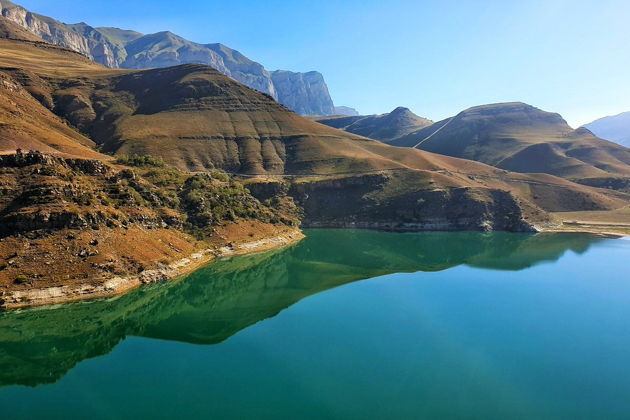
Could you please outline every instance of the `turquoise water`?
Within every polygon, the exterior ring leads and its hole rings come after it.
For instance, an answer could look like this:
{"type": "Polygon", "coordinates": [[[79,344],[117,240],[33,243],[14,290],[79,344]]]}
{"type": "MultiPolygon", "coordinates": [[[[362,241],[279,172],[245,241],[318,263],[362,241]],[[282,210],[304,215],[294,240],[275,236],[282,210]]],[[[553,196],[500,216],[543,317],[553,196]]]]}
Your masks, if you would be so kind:
{"type": "Polygon", "coordinates": [[[144,288],[116,299],[0,314],[0,408],[4,419],[121,419],[136,418],[321,419],[628,419],[630,413],[630,241],[571,234],[534,236],[502,233],[433,233],[407,234],[325,230],[308,232],[308,239],[290,249],[216,262],[180,281],[144,288]]]}

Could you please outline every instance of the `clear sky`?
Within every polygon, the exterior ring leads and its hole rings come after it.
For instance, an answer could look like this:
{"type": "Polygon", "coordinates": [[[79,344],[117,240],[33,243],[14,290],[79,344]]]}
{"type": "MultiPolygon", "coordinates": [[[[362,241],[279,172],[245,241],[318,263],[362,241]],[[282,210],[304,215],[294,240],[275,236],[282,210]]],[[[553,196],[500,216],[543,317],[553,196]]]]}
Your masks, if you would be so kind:
{"type": "Polygon", "coordinates": [[[238,50],[269,68],[299,71],[318,70],[324,74],[335,104],[355,107],[363,114],[388,112],[397,106],[407,106],[418,114],[436,120],[443,119],[472,105],[509,101],[524,101],[543,109],[560,113],[574,126],[608,115],[630,110],[630,0],[351,0],[286,1],[272,0],[132,0],[91,1],[87,0],[13,0],[29,9],[71,23],[83,21],[95,26],[114,26],[149,33],[168,30],[199,43],[220,42],[238,50]]]}

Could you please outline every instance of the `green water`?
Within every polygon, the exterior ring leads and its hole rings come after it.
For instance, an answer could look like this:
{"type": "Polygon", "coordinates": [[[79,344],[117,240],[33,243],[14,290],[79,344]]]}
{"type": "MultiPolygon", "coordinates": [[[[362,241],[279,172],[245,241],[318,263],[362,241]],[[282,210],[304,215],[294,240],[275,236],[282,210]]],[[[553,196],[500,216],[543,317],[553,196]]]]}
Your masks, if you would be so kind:
{"type": "Polygon", "coordinates": [[[291,249],[215,262],[184,280],[145,288],[115,299],[0,314],[0,417],[8,419],[156,419],[161,418],[284,419],[630,419],[630,241],[597,238],[584,235],[537,235],[461,233],[396,234],[361,231],[308,231],[308,238],[291,249]]]}

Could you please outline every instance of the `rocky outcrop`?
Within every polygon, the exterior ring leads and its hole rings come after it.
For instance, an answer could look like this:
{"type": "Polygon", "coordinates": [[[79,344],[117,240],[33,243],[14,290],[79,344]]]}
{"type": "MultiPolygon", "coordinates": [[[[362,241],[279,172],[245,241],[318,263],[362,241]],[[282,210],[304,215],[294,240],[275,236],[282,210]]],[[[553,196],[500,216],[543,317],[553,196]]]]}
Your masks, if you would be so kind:
{"type": "MultiPolygon", "coordinates": [[[[383,174],[367,175],[293,184],[289,193],[304,211],[303,226],[310,228],[354,228],[399,231],[480,231],[503,230],[518,232],[533,232],[537,230],[533,221],[525,220],[524,212],[530,204],[520,202],[510,192],[470,188],[416,189],[392,197],[388,192],[391,187],[392,180],[390,176],[383,174]]],[[[546,222],[544,217],[534,222],[546,222]]]]}
{"type": "Polygon", "coordinates": [[[166,280],[183,273],[214,257],[235,255],[283,246],[303,238],[293,217],[260,203],[239,183],[220,173],[191,175],[181,173],[152,158],[128,158],[115,164],[98,160],[64,158],[32,151],[19,153],[0,156],[0,308],[30,306],[115,295],[143,284],[166,280]]]}
{"type": "Polygon", "coordinates": [[[239,52],[219,43],[211,44],[200,44],[187,40],[168,31],[145,35],[132,31],[123,30],[116,28],[95,28],[83,23],[68,25],[51,18],[33,13],[7,0],[0,0],[1,15],[37,36],[48,42],[70,48],[87,56],[99,63],[109,67],[134,69],[177,66],[183,64],[206,64],[246,86],[267,94],[299,114],[306,115],[331,115],[336,112],[323,76],[317,72],[299,73],[284,71],[270,72],[261,64],[251,60],[239,52]]]}
{"type": "Polygon", "coordinates": [[[400,176],[392,173],[376,173],[352,176],[323,178],[315,180],[299,179],[292,183],[272,181],[252,182],[246,185],[253,195],[260,200],[272,200],[288,195],[299,207],[302,213],[302,225],[306,228],[334,228],[367,229],[406,232],[429,231],[479,231],[502,230],[518,232],[532,232],[553,223],[547,215],[537,210],[535,206],[518,198],[507,191],[465,187],[423,188],[421,184],[401,192],[392,190],[399,188],[400,176]]]}

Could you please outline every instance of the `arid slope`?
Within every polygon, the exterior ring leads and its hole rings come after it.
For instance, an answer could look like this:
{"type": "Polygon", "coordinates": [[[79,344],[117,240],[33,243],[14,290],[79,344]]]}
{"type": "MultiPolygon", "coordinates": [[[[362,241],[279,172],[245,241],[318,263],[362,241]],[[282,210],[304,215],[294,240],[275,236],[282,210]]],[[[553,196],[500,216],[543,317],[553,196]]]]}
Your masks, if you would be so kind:
{"type": "Polygon", "coordinates": [[[479,161],[507,170],[525,173],[546,173],[585,183],[592,183],[601,180],[630,177],[630,149],[598,138],[585,128],[574,130],[557,114],[545,112],[524,103],[506,103],[480,106],[468,109],[457,115],[415,132],[395,141],[393,145],[411,147],[451,156],[479,161]]]}
{"type": "Polygon", "coordinates": [[[418,130],[431,125],[433,122],[425,118],[419,117],[408,109],[403,107],[398,107],[391,112],[382,115],[352,116],[312,117],[311,118],[322,124],[356,134],[387,143],[389,143],[418,130]]]}

